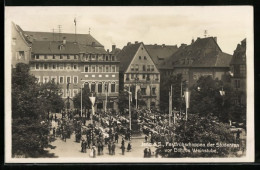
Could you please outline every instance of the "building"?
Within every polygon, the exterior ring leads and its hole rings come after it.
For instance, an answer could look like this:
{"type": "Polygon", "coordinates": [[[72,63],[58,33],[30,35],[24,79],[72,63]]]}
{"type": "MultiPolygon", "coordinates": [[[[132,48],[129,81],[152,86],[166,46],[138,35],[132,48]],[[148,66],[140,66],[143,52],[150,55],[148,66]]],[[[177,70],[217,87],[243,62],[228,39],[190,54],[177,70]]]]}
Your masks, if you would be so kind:
{"type": "Polygon", "coordinates": [[[140,109],[142,107],[150,109],[155,108],[159,108],[160,94],[160,73],[157,67],[148,52],[145,46],[141,41],[141,43],[135,42],[135,44],[128,43],[119,53],[117,56],[120,61],[120,65],[119,69],[120,73],[120,86],[121,86],[120,90],[124,90],[124,88],[128,89],[129,87],[133,95],[135,92],[139,92],[141,95],[141,99],[138,99],[137,105],[140,109]],[[143,101],[143,104],[140,102],[143,101]],[[135,87],[133,88],[130,87],[135,87]]]}
{"type": "Polygon", "coordinates": [[[236,94],[234,101],[235,104],[242,105],[246,106],[246,39],[245,39],[241,41],[241,44],[238,44],[235,50],[230,63],[230,68],[231,72],[233,75],[231,78],[231,83],[235,90],[236,94]]]}
{"type": "Polygon", "coordinates": [[[23,30],[17,25],[12,22],[12,38],[11,51],[12,57],[11,55],[11,60],[12,68],[16,66],[17,63],[24,63],[28,64],[31,54],[31,42],[29,41],[25,38],[23,30]]]}
{"type": "MultiPolygon", "coordinates": [[[[117,103],[119,87],[119,62],[115,55],[119,51],[115,45],[112,46],[113,50],[112,52],[106,51],[103,46],[90,35],[88,34],[77,34],[61,33],[35,32],[23,31],[20,29],[20,34],[15,33],[20,39],[24,41],[22,45],[24,46],[25,42],[28,42],[30,52],[25,63],[28,63],[30,67],[30,72],[37,77],[39,83],[44,83],[52,81],[61,85],[62,93],[62,97],[68,108],[74,108],[73,101],[73,97],[80,92],[83,85],[88,87],[97,97],[95,108],[99,110],[111,109],[117,110],[117,103]]],[[[14,48],[15,50],[19,48],[14,48]]]]}
{"type": "Polygon", "coordinates": [[[172,55],[166,62],[166,66],[161,69],[165,69],[163,76],[172,74],[176,74],[181,73],[183,77],[188,83],[189,87],[193,85],[199,78],[201,76],[211,76],[214,78],[223,79],[223,76],[229,72],[229,66],[232,56],[222,51],[217,42],[217,37],[207,37],[205,38],[198,38],[194,43],[194,41],[189,45],[182,44],[179,48],[179,50],[172,55]]]}

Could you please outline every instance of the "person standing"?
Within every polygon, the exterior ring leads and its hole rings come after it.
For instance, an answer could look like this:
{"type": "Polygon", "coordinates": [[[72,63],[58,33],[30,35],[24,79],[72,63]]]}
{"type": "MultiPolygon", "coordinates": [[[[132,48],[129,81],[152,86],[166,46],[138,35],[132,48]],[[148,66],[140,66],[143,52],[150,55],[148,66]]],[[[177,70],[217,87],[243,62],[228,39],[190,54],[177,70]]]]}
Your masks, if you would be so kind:
{"type": "Polygon", "coordinates": [[[115,155],[115,149],[116,145],[115,147],[115,142],[113,142],[112,147],[112,155],[115,155]]]}
{"type": "Polygon", "coordinates": [[[111,149],[112,145],[111,147],[111,141],[109,141],[108,144],[109,155],[111,155],[111,151],[112,147],[111,149]]]}
{"type": "Polygon", "coordinates": [[[118,136],[119,138],[117,131],[115,134],[115,142],[119,143],[118,142],[118,136]]]}
{"type": "Polygon", "coordinates": [[[125,151],[125,147],[123,143],[121,147],[122,151],[122,155],[124,155],[125,151]]]}
{"type": "Polygon", "coordinates": [[[84,152],[84,141],[85,143],[84,138],[81,143],[81,152],[84,152]]]}
{"type": "Polygon", "coordinates": [[[124,145],[125,144],[124,137],[122,137],[122,140],[121,145],[124,145]]]}
{"type": "Polygon", "coordinates": [[[53,128],[53,135],[55,138],[56,134],[56,130],[54,126],[53,128]]]}
{"type": "Polygon", "coordinates": [[[144,158],[148,157],[148,149],[147,146],[144,150],[144,158]]]}
{"type": "Polygon", "coordinates": [[[127,148],[127,152],[130,152],[132,148],[131,143],[129,141],[127,148]]]}
{"type": "Polygon", "coordinates": [[[55,112],[55,122],[57,122],[57,116],[55,112]]]}

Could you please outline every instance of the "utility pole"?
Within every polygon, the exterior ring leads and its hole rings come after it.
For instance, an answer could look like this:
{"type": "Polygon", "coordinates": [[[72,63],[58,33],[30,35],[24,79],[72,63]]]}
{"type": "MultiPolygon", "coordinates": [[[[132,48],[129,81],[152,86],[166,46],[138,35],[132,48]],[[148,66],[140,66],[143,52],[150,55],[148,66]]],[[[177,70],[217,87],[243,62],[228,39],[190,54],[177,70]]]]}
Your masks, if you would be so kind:
{"type": "Polygon", "coordinates": [[[58,25],[59,35],[59,42],[60,40],[61,32],[62,26],[63,25],[58,25]]]}

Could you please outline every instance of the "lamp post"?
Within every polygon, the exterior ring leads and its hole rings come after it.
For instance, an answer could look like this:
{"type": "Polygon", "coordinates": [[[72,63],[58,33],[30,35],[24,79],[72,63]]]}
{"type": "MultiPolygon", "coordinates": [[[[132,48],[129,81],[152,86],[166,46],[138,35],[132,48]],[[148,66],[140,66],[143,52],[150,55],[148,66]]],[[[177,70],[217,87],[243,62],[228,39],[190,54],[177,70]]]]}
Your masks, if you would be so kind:
{"type": "Polygon", "coordinates": [[[136,106],[136,110],[137,108],[138,103],[137,92],[137,83],[139,79],[136,75],[135,82],[135,94],[136,106]]]}
{"type": "Polygon", "coordinates": [[[81,118],[82,116],[82,93],[84,92],[82,92],[84,84],[84,82],[81,86],[81,118]]]}
{"type": "Polygon", "coordinates": [[[129,96],[129,128],[131,132],[131,106],[132,96],[132,92],[130,90],[130,86],[129,84],[129,88],[127,92],[128,92],[129,96]]]}

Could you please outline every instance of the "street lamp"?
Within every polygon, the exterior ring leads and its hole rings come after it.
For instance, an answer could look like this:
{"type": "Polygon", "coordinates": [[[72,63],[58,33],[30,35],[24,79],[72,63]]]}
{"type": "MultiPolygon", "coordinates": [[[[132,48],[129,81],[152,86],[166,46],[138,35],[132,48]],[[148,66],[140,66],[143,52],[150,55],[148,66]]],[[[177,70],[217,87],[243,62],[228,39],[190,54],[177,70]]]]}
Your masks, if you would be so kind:
{"type": "Polygon", "coordinates": [[[130,90],[130,84],[129,86],[129,90],[127,91],[129,95],[129,120],[130,132],[131,130],[131,106],[132,96],[132,92],[130,90]]]}

